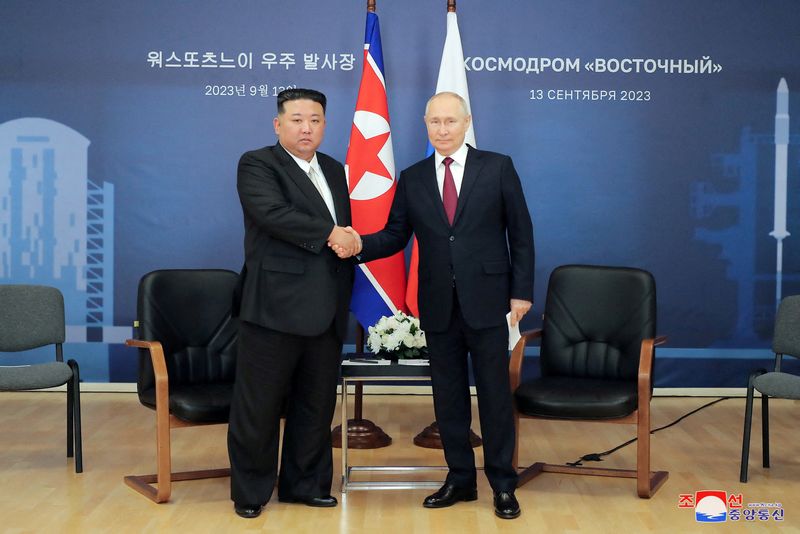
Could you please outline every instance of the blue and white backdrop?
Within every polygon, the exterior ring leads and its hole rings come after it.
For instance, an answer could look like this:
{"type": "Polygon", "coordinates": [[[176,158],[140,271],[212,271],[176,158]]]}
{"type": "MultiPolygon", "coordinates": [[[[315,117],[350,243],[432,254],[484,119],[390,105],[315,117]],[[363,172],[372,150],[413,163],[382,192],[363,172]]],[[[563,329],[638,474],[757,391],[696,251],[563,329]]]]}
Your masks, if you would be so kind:
{"type": "MultiPolygon", "coordinates": [[[[800,129],[791,118],[800,116],[800,11],[793,0],[692,0],[617,2],[611,0],[478,2],[461,0],[458,11],[478,145],[512,155],[523,181],[537,242],[536,305],[524,326],[538,325],[549,272],[557,265],[574,262],[637,266],[654,272],[659,290],[659,330],[671,338],[659,354],[657,387],[743,386],[747,371],[767,356],[777,298],[800,291],[800,129]]],[[[316,87],[329,95],[328,128],[322,150],[344,161],[360,76],[365,10],[363,0],[290,2],[276,0],[81,2],[5,0],[0,11],[0,282],[58,285],[67,300],[69,355],[78,359],[88,382],[135,381],[135,353],[119,343],[130,335],[139,276],[158,267],[241,267],[243,230],[235,185],[236,162],[243,151],[275,142],[271,124],[277,91],[289,86],[316,87]]],[[[424,156],[423,105],[435,87],[445,30],[445,2],[428,0],[378,1],[396,165],[401,169],[424,156]]]]}

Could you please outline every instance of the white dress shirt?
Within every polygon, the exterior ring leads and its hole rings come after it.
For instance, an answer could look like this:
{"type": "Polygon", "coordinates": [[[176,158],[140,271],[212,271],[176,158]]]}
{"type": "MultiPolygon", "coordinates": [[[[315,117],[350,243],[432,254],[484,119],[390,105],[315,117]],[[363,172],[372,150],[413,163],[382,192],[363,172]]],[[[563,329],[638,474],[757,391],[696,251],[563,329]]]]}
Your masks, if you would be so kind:
{"type": "Polygon", "coordinates": [[[335,223],[338,224],[338,220],[336,214],[332,194],[318,161],[315,153],[310,162],[295,156],[287,150],[287,152],[304,172],[309,176],[309,181],[315,186],[326,205],[335,223]],[[312,168],[316,176],[316,180],[309,175],[312,168]]]}
{"type": "MultiPolygon", "coordinates": [[[[460,191],[462,183],[468,150],[468,146],[464,143],[454,153],[448,156],[454,160],[450,165],[450,169],[453,176],[457,194],[460,195],[460,191]]],[[[434,152],[436,173],[438,188],[441,198],[443,194],[443,189],[445,166],[443,162],[446,156],[443,156],[437,152],[434,152]]]]}

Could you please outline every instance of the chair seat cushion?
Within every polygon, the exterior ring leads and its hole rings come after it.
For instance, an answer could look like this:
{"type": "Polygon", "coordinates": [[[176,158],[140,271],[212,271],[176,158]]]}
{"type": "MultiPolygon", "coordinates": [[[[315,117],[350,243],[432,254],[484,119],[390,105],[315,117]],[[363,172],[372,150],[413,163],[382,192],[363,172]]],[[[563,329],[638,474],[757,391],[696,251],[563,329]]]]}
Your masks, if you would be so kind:
{"type": "MultiPolygon", "coordinates": [[[[170,413],[181,420],[196,423],[223,423],[228,421],[233,388],[233,382],[229,383],[199,384],[190,385],[172,386],[169,392],[170,413]]],[[[155,409],[155,388],[140,393],[140,402],[149,407],[155,409]]]]}
{"type": "Polygon", "coordinates": [[[769,396],[791,399],[800,399],[800,376],[782,372],[769,372],[755,378],[754,383],[755,389],[769,396]]]}
{"type": "Polygon", "coordinates": [[[514,393],[517,409],[523,414],[542,417],[565,419],[607,419],[623,417],[633,413],[637,407],[637,387],[636,382],[602,379],[563,377],[542,377],[523,383],[514,393]]]}
{"type": "Polygon", "coordinates": [[[60,386],[68,382],[72,377],[72,371],[67,363],[57,361],[40,364],[20,366],[0,366],[0,390],[11,391],[40,389],[60,386]]]}

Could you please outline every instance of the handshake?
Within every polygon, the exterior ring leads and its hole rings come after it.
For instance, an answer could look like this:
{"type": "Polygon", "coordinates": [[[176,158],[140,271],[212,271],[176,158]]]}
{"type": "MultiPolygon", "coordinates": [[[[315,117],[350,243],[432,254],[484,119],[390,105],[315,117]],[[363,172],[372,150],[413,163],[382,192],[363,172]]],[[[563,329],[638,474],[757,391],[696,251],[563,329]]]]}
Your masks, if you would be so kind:
{"type": "Polygon", "coordinates": [[[335,226],[328,237],[328,246],[336,253],[339,258],[344,259],[360,253],[362,249],[362,241],[360,235],[350,226],[345,227],[335,226]]]}

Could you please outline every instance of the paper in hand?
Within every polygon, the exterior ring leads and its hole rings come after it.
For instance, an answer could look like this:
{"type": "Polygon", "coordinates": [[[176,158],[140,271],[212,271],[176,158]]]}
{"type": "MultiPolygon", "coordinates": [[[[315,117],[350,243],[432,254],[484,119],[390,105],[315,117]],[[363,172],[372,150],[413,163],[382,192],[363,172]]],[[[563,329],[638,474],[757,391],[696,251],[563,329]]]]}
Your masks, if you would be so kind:
{"type": "Polygon", "coordinates": [[[519,321],[515,326],[511,327],[511,311],[506,316],[509,334],[509,339],[508,350],[513,350],[513,349],[521,337],[519,327],[519,321]]]}

